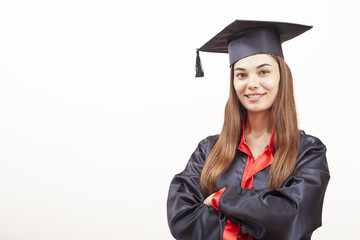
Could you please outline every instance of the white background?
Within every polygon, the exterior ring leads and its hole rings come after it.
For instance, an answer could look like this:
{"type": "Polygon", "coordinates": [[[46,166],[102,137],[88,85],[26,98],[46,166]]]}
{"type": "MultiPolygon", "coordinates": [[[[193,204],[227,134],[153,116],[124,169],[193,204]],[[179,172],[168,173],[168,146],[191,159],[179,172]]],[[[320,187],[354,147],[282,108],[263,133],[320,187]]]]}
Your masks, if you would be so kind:
{"type": "Polygon", "coordinates": [[[219,133],[222,125],[223,111],[228,93],[229,77],[228,56],[224,54],[201,53],[206,78],[194,79],[195,50],[235,19],[272,20],[314,25],[314,29],[283,45],[285,59],[293,72],[300,126],[308,133],[319,137],[328,147],[328,160],[332,176],[324,203],[323,226],[314,233],[313,239],[360,239],[358,217],[360,213],[359,190],[359,106],[359,43],[358,24],[360,19],[356,1],[262,1],[211,1],[207,0],[185,1],[155,0],[150,1],[86,0],[1,0],[0,5],[0,240],[145,239],[172,239],[166,221],[166,203],[168,187],[173,175],[183,170],[191,154],[199,141],[209,135],[219,133]]]}

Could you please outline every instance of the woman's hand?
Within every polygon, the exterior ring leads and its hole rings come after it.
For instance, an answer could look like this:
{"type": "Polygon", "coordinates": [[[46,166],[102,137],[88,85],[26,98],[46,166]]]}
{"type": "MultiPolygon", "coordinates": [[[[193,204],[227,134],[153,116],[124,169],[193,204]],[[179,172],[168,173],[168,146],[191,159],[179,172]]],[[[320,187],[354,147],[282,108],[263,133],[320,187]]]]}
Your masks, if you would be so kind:
{"type": "Polygon", "coordinates": [[[204,202],[203,203],[208,206],[212,206],[211,202],[212,198],[213,197],[215,193],[214,193],[210,195],[204,200],[204,202]]]}

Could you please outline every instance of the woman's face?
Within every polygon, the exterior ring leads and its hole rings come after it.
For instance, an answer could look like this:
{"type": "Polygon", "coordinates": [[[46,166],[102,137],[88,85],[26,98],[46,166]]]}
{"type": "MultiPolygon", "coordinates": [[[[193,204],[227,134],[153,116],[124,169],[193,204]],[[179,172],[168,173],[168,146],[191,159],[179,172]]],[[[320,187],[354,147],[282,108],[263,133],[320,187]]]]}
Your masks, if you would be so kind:
{"type": "Polygon", "coordinates": [[[280,73],[278,63],[272,56],[265,54],[258,54],[241,59],[234,64],[234,77],[233,82],[238,97],[242,105],[246,108],[248,112],[261,112],[269,110],[273,104],[278,91],[280,79],[280,73]]]}

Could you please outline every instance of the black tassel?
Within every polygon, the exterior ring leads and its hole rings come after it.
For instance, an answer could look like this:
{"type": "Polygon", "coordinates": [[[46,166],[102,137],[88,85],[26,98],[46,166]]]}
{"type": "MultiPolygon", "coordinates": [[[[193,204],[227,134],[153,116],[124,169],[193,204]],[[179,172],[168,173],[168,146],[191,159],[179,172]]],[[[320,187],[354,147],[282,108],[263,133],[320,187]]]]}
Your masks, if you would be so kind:
{"type": "Polygon", "coordinates": [[[199,50],[197,49],[196,55],[197,53],[196,60],[196,73],[195,77],[204,77],[204,74],[202,66],[201,61],[199,54],[199,50]]]}

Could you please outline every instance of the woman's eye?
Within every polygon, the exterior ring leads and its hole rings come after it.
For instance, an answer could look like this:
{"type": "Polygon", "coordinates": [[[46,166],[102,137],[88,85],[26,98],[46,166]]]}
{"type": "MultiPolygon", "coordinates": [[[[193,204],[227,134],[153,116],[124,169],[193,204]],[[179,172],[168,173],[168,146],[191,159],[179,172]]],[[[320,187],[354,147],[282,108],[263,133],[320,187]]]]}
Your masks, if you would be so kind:
{"type": "Polygon", "coordinates": [[[240,73],[236,75],[238,79],[239,78],[245,78],[246,76],[246,74],[242,73],[240,73]]]}
{"type": "Polygon", "coordinates": [[[266,70],[262,70],[261,72],[260,70],[260,75],[264,75],[269,73],[270,72],[266,70]]]}

